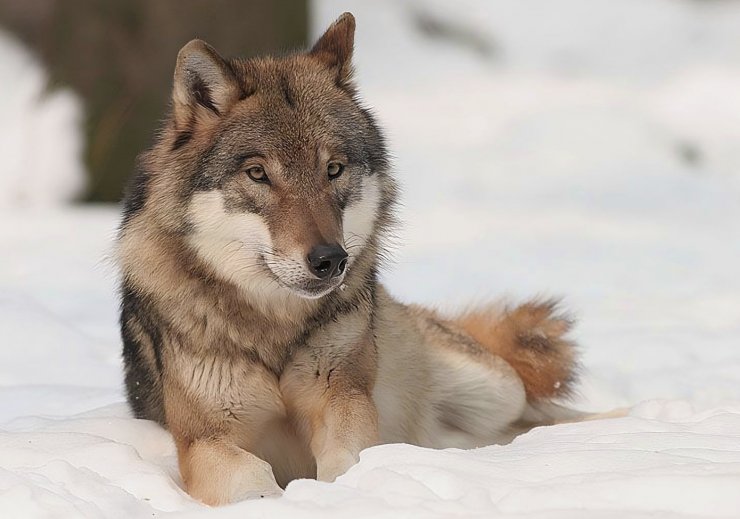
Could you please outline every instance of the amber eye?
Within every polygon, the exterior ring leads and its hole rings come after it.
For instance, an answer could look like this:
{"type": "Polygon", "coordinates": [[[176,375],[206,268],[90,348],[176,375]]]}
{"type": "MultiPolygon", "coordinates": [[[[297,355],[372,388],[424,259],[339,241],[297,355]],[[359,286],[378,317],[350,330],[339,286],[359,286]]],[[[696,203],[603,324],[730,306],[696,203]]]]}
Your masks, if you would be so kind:
{"type": "Polygon", "coordinates": [[[327,167],[327,171],[329,179],[332,180],[338,178],[343,173],[345,166],[338,162],[330,162],[327,167]]]}
{"type": "Polygon", "coordinates": [[[262,166],[252,166],[246,170],[247,175],[255,182],[261,182],[265,183],[270,182],[262,166]]]}

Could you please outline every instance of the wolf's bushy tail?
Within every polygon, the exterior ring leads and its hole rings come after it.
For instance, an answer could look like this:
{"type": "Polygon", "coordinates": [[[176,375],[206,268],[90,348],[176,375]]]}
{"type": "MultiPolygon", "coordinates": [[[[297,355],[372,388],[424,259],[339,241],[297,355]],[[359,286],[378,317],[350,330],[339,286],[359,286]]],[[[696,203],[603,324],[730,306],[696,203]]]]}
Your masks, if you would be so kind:
{"type": "Polygon", "coordinates": [[[553,300],[535,300],[513,307],[489,306],[470,309],[453,320],[483,346],[496,355],[504,359],[516,370],[523,382],[528,400],[533,403],[540,401],[572,396],[579,369],[575,343],[566,337],[574,321],[560,311],[559,301],[553,300]]]}

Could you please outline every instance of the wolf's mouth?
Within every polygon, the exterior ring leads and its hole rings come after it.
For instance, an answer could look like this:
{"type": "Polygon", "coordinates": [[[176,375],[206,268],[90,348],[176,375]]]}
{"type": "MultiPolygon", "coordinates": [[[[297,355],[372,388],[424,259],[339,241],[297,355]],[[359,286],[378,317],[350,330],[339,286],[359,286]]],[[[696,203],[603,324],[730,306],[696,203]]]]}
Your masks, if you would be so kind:
{"type": "Polygon", "coordinates": [[[336,289],[342,284],[343,276],[342,277],[333,279],[329,282],[314,280],[309,280],[305,283],[301,284],[287,284],[279,280],[278,281],[279,284],[299,296],[306,299],[318,299],[327,295],[336,289]]]}

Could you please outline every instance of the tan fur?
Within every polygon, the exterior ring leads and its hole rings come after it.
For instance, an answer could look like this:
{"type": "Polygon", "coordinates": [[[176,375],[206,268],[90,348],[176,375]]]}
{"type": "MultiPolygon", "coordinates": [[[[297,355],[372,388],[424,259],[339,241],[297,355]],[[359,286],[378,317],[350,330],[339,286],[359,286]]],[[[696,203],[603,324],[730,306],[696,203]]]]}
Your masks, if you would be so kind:
{"type": "Polygon", "coordinates": [[[117,245],[122,281],[121,322],[129,402],[137,416],[158,421],[174,434],[184,486],[193,497],[213,506],[251,497],[277,495],[292,479],[310,477],[332,482],[358,460],[361,450],[379,443],[405,442],[432,448],[469,448],[505,442],[533,426],[578,416],[548,401],[571,392],[577,366],[573,346],[565,337],[570,322],[557,315],[554,303],[529,303],[510,310],[480,309],[450,319],[434,311],[397,302],[377,280],[387,234],[392,231],[395,189],[381,135],[369,114],[358,105],[351,79],[354,20],[348,13],[336,21],[308,54],[226,61],[204,42],[194,41],[182,48],[176,66],[172,113],[153,148],[142,156],[136,191],[128,197],[117,245]],[[348,253],[347,270],[326,280],[309,272],[307,254],[313,247],[335,243],[348,253]],[[256,163],[269,174],[270,184],[256,182],[245,173],[256,163]],[[348,169],[339,179],[329,179],[325,167],[338,160],[348,169]]]}
{"type": "Polygon", "coordinates": [[[492,353],[505,359],[517,372],[523,381],[528,397],[533,400],[566,397],[571,395],[576,377],[576,351],[574,345],[566,336],[573,324],[568,318],[557,313],[557,301],[532,301],[513,308],[502,308],[491,306],[470,310],[455,318],[455,322],[473,338],[492,353]]]}
{"type": "Polygon", "coordinates": [[[281,491],[275,480],[270,465],[261,459],[229,442],[218,439],[200,439],[191,442],[177,439],[179,465],[184,484],[190,495],[206,504],[214,506],[228,503],[237,499],[241,499],[279,495],[281,491]]]}

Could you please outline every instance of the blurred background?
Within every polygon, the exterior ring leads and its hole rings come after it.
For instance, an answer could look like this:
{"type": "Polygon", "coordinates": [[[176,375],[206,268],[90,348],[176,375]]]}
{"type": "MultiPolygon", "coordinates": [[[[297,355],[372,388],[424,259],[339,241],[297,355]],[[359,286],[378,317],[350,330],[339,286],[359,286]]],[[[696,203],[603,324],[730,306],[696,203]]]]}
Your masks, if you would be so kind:
{"type": "MultiPolygon", "coordinates": [[[[5,33],[0,46],[9,55],[25,62],[26,74],[31,74],[30,67],[42,67],[45,72],[35,83],[36,92],[27,92],[28,85],[19,85],[30,99],[53,104],[63,91],[73,93],[75,107],[49,108],[68,112],[57,116],[70,118],[68,131],[80,133],[80,165],[74,169],[83,169],[85,178],[74,197],[82,201],[118,202],[135,157],[147,146],[159,119],[163,117],[169,98],[174,60],[180,47],[196,36],[210,42],[226,56],[252,55],[305,47],[309,28],[307,0],[273,2],[269,0],[222,0],[212,3],[199,0],[166,0],[153,2],[136,0],[0,0],[0,27],[5,33]]],[[[8,76],[13,76],[12,64],[4,63],[8,76]]],[[[37,139],[31,133],[26,139],[37,139]]]]}
{"type": "MultiPolygon", "coordinates": [[[[740,0],[375,0],[371,1],[167,0],[0,0],[0,148],[4,164],[0,167],[0,327],[23,339],[26,361],[19,362],[17,350],[0,351],[0,384],[55,383],[117,388],[120,377],[114,270],[100,264],[111,248],[122,189],[137,154],[146,147],[166,109],[176,51],[193,36],[207,40],[227,57],[306,48],[341,12],[352,11],[357,19],[355,63],[362,97],[385,127],[404,196],[394,258],[383,278],[398,297],[448,308],[505,295],[515,300],[538,294],[564,295],[581,322],[577,330],[588,372],[584,392],[594,406],[618,405],[658,396],[685,398],[700,406],[740,397],[740,47],[740,0]],[[74,373],[25,369],[36,358],[57,366],[91,366],[74,373]]],[[[78,394],[67,404],[83,406],[78,394]]]]}
{"type": "MultiPolygon", "coordinates": [[[[597,94],[603,97],[633,87],[641,94],[664,94],[644,116],[663,126],[677,159],[697,171],[733,174],[738,165],[738,103],[735,92],[740,52],[739,8],[737,0],[523,0],[462,1],[453,6],[443,1],[356,2],[322,1],[221,0],[211,3],[200,0],[67,0],[0,0],[0,68],[5,84],[3,147],[20,151],[47,145],[36,132],[49,131],[48,140],[63,140],[54,151],[65,159],[30,164],[19,161],[5,179],[32,165],[43,178],[47,169],[70,171],[85,178],[65,177],[59,198],[78,201],[118,202],[135,156],[146,147],[168,104],[174,58],[179,48],[192,37],[204,38],[229,57],[283,52],[305,47],[338,13],[354,9],[359,18],[358,66],[361,83],[367,88],[433,89],[464,81],[465,85],[447,96],[443,108],[465,118],[465,132],[455,134],[502,146],[490,134],[506,115],[501,109],[492,120],[485,115],[492,102],[508,106],[506,113],[517,109],[494,89],[482,99],[460,99],[474,89],[470,78],[517,78],[531,83],[517,85],[520,101],[532,109],[562,97],[568,86],[577,98],[576,86],[585,89],[579,107],[595,100],[594,81],[610,88],[597,94]],[[658,87],[673,84],[673,90],[661,92],[658,87]],[[18,135],[23,126],[34,129],[18,135]]],[[[4,193],[4,202],[33,205],[35,196],[17,189],[4,193]]],[[[416,125],[442,136],[438,128],[417,117],[416,125]]],[[[603,113],[603,102],[590,112],[594,119],[603,113]]],[[[425,118],[439,118],[436,110],[427,110],[425,118]]],[[[611,136],[591,137],[615,144],[611,136]]],[[[587,116],[580,110],[575,119],[587,116]]]]}

